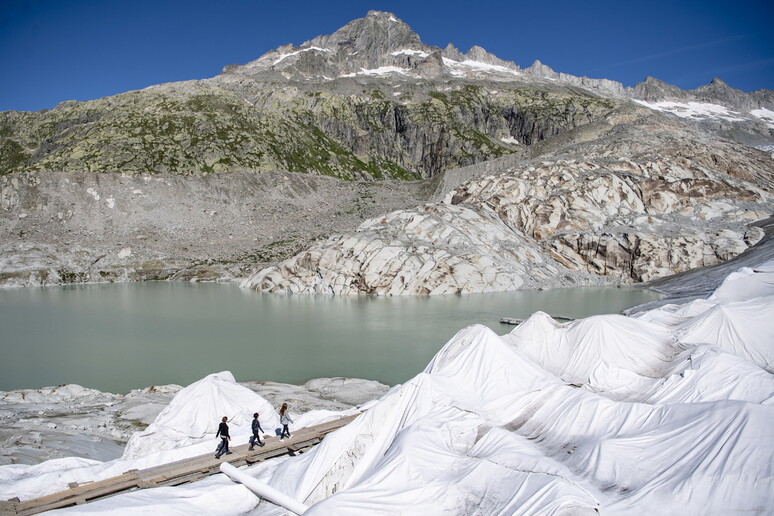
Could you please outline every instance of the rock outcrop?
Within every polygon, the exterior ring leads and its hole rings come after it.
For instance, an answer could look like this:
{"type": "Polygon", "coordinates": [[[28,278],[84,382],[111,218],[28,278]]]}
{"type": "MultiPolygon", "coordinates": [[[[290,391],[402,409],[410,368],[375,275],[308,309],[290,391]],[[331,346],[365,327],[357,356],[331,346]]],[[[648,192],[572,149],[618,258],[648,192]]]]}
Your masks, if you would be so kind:
{"type": "Polygon", "coordinates": [[[774,144],[774,93],[767,90],[747,94],[718,81],[688,92],[651,78],[631,89],[612,81],[560,74],[538,61],[525,70],[476,46],[463,53],[450,44],[445,49],[425,44],[411,28],[391,13],[373,11],[336,31],[301,44],[281,46],[246,64],[227,66],[212,79],[166,84],[88,102],[63,102],[51,111],[0,113],[0,286],[153,279],[236,279],[273,264],[247,283],[270,291],[398,294],[487,291],[643,280],[731,258],[762,236],[743,224],[771,213],[772,157],[717,140],[717,136],[765,149],[774,144]],[[456,189],[443,204],[421,205],[444,198],[450,189],[456,189]]]}
{"type": "Polygon", "coordinates": [[[762,239],[765,231],[750,224],[769,217],[774,205],[771,190],[774,173],[771,160],[756,151],[741,151],[726,143],[707,148],[695,133],[666,126],[654,127],[644,125],[639,129],[651,132],[651,147],[613,139],[609,130],[597,139],[562,148],[584,158],[566,158],[517,163],[466,182],[448,193],[442,202],[365,221],[355,232],[335,237],[276,266],[259,271],[242,285],[267,292],[350,294],[408,294],[467,293],[593,284],[642,282],[696,268],[714,265],[735,257],[762,239]],[[669,146],[679,134],[682,138],[676,149],[669,146]],[[608,144],[618,150],[612,155],[608,144]]]}
{"type": "MultiPolygon", "coordinates": [[[[236,78],[227,76],[216,81],[171,84],[83,103],[66,103],[50,111],[35,113],[0,113],[0,175],[16,172],[75,171],[179,174],[184,175],[278,169],[356,180],[392,178],[410,180],[436,175],[446,169],[480,162],[517,151],[520,144],[528,144],[604,117],[617,103],[567,91],[538,91],[518,86],[489,90],[485,85],[436,83],[429,79],[418,85],[365,84],[349,83],[318,89],[307,86],[251,82],[248,89],[236,78]]],[[[437,57],[422,65],[429,75],[432,67],[437,57]]]]}
{"type": "Polygon", "coordinates": [[[276,172],[241,172],[193,177],[165,174],[23,173],[0,177],[0,286],[29,286],[74,283],[171,279],[209,281],[227,281],[242,277],[256,268],[287,258],[329,234],[353,229],[364,219],[386,211],[415,206],[428,198],[428,188],[424,182],[392,182],[373,183],[342,181],[308,174],[276,172]]]}
{"type": "Polygon", "coordinates": [[[447,204],[437,204],[393,213],[365,221],[355,232],[336,236],[277,265],[263,270],[245,280],[242,286],[268,292],[281,293],[408,295],[490,292],[604,283],[588,275],[570,272],[560,264],[533,239],[513,230],[488,211],[447,204]]]}

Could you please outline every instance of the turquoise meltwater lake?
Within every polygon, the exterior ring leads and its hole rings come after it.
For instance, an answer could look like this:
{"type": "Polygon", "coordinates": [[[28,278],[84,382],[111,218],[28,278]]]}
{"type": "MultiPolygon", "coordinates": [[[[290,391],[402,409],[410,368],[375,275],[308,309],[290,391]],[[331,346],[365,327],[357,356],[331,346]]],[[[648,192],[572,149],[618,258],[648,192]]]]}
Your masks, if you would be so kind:
{"type": "Polygon", "coordinates": [[[125,393],[132,389],[172,383],[187,385],[213,372],[230,370],[239,381],[257,380],[302,383],[312,378],[345,376],[372,379],[391,385],[406,381],[423,370],[435,353],[460,329],[479,322],[504,335],[514,327],[499,323],[500,317],[526,318],[536,311],[577,318],[618,311],[659,298],[658,293],[634,288],[585,288],[456,296],[410,297],[336,297],[260,294],[234,285],[149,282],[0,290],[0,391],[73,383],[110,392],[125,393]]]}

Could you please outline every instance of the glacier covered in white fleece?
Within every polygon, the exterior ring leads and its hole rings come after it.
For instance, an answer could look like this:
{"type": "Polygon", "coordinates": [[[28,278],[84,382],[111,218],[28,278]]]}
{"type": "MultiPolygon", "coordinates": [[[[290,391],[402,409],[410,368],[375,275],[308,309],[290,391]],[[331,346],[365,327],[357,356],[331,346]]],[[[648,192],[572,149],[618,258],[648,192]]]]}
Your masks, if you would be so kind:
{"type": "Polygon", "coordinates": [[[745,269],[729,277],[711,299],[632,317],[609,315],[560,324],[540,312],[502,338],[484,326],[467,327],[450,340],[422,374],[388,394],[376,405],[307,456],[286,461],[265,477],[274,486],[311,505],[307,514],[353,514],[383,511],[387,514],[595,514],[641,514],[652,509],[659,514],[762,513],[774,506],[774,377],[770,372],[774,363],[774,269],[769,265],[756,270],[745,269]]]}
{"type": "Polygon", "coordinates": [[[170,403],[144,431],[134,433],[127,444],[122,459],[132,459],[162,451],[174,449],[198,443],[211,438],[217,431],[222,417],[228,417],[230,426],[241,427],[250,427],[254,413],[258,413],[262,428],[269,432],[280,424],[279,416],[269,402],[249,389],[238,384],[230,372],[225,371],[209,375],[181,390],[170,403]]]}
{"type": "MultiPolygon", "coordinates": [[[[774,263],[755,269],[743,269],[729,276],[710,298],[683,305],[671,305],[630,317],[606,315],[560,324],[540,312],[503,337],[482,326],[466,327],[448,342],[420,375],[393,389],[349,425],[332,434],[308,454],[249,467],[246,472],[312,507],[305,514],[524,514],[710,514],[767,513],[774,505],[774,362],[774,263]]],[[[219,475],[185,487],[149,489],[63,510],[67,513],[148,513],[286,514],[285,510],[259,500],[245,488],[219,475]]],[[[33,471],[16,470],[16,481],[0,467],[0,495],[23,476],[33,483],[33,471]]],[[[94,471],[109,466],[79,462],[79,468],[94,471]]],[[[62,463],[36,469],[62,473],[62,463]]],[[[118,461],[112,470],[130,469],[118,461]]]]}

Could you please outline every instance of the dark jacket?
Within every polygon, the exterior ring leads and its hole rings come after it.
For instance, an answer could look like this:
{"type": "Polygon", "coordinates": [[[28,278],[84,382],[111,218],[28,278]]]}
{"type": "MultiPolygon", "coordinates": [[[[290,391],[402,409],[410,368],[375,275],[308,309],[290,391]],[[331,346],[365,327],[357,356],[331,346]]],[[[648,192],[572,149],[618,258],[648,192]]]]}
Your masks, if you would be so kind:
{"type": "Polygon", "coordinates": [[[253,434],[258,434],[259,432],[263,432],[263,430],[260,424],[260,422],[258,418],[254,418],[252,421],[252,430],[253,434]]]}
{"type": "Polygon", "coordinates": [[[219,436],[223,438],[230,438],[228,425],[224,422],[221,422],[219,426],[218,432],[216,434],[216,438],[219,436]]]}

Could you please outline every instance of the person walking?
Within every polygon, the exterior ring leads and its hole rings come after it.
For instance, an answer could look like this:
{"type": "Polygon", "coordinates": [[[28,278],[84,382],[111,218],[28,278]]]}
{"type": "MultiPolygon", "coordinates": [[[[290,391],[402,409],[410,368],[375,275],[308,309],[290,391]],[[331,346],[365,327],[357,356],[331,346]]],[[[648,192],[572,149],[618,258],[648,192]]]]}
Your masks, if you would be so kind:
{"type": "Polygon", "coordinates": [[[294,422],[293,421],[287,412],[288,407],[287,403],[283,403],[279,412],[280,418],[280,422],[283,426],[282,432],[280,436],[280,441],[284,441],[284,437],[290,438],[292,437],[289,432],[288,425],[294,422]]]}
{"type": "Polygon", "coordinates": [[[221,423],[219,424],[219,428],[216,434],[216,438],[220,435],[221,441],[216,450],[215,458],[218,459],[225,454],[229,454],[233,453],[229,451],[228,442],[230,440],[229,429],[227,424],[228,418],[224,416],[221,423]]]}
{"type": "Polygon", "coordinates": [[[252,451],[257,441],[258,447],[263,447],[265,443],[260,440],[260,434],[263,430],[260,424],[259,417],[259,413],[254,413],[254,418],[252,422],[252,435],[249,441],[250,445],[248,450],[252,451]]]}

